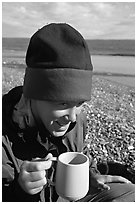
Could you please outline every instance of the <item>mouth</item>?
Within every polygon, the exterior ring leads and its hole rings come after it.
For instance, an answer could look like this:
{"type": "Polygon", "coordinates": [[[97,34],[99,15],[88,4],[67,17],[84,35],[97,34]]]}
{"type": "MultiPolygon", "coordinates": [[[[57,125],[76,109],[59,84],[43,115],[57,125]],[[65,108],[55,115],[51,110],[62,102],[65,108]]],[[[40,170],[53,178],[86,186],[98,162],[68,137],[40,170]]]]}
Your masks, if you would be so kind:
{"type": "Polygon", "coordinates": [[[65,123],[61,123],[57,121],[56,122],[60,128],[66,129],[70,123],[64,124],[65,123]]]}

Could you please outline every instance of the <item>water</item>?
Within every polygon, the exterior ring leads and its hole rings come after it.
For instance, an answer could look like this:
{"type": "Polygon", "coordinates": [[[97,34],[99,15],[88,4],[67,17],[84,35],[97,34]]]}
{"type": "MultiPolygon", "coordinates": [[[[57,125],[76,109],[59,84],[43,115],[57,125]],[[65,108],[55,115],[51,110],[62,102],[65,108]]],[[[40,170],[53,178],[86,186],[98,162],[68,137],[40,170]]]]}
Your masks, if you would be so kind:
{"type": "Polygon", "coordinates": [[[94,73],[100,73],[101,77],[104,78],[108,79],[111,81],[117,82],[122,84],[130,86],[135,87],[135,57],[127,56],[107,56],[93,55],[91,58],[93,63],[94,69],[94,73]]]}
{"type": "Polygon", "coordinates": [[[130,74],[135,75],[135,57],[127,56],[110,56],[93,55],[91,58],[93,62],[94,70],[96,72],[101,72],[114,73],[130,75],[130,74]]]}

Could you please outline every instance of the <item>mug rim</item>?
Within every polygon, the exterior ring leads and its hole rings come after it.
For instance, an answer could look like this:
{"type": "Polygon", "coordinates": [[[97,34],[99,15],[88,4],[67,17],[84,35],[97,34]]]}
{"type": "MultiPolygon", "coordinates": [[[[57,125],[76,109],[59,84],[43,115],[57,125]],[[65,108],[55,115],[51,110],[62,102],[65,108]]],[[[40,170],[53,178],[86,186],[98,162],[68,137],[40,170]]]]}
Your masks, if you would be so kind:
{"type": "Polygon", "coordinates": [[[86,155],[81,152],[65,152],[61,154],[60,154],[58,158],[58,161],[65,165],[69,166],[73,166],[77,167],[78,166],[85,165],[85,162],[86,164],[89,160],[90,159],[86,156],[88,155],[86,155]],[[85,157],[86,160],[81,163],[75,164],[71,164],[70,162],[70,165],[68,161],[68,163],[64,161],[63,160],[62,156],[63,158],[65,154],[69,154],[82,155],[84,159],[85,157]]]}

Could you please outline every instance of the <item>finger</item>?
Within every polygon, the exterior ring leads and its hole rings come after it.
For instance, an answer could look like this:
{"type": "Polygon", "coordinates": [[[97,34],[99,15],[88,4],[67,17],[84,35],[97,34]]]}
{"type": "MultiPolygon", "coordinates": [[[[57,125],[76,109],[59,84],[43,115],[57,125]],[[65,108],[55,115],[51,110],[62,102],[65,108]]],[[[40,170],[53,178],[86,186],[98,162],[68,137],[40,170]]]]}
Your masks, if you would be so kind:
{"type": "Polygon", "coordinates": [[[28,190],[28,193],[32,195],[39,193],[41,190],[42,192],[43,187],[44,186],[41,187],[28,190]]]}
{"type": "Polygon", "coordinates": [[[30,181],[33,181],[31,182],[37,181],[42,179],[46,176],[46,172],[44,169],[43,171],[39,171],[31,172],[27,173],[30,174],[28,176],[30,181]]]}
{"type": "Polygon", "coordinates": [[[112,182],[116,182],[125,183],[131,183],[129,180],[121,176],[113,176],[112,178],[112,182]]]}
{"type": "Polygon", "coordinates": [[[110,190],[110,186],[108,186],[108,185],[101,182],[98,182],[98,189],[105,190],[110,190]]]}
{"type": "Polygon", "coordinates": [[[43,179],[36,181],[32,182],[28,182],[27,186],[29,190],[30,189],[33,189],[42,187],[47,184],[47,181],[45,177],[43,179]]]}
{"type": "Polygon", "coordinates": [[[52,164],[52,161],[49,160],[45,161],[39,161],[35,160],[37,161],[32,161],[28,163],[26,170],[29,172],[33,172],[38,171],[46,170],[50,168],[52,164]]]}

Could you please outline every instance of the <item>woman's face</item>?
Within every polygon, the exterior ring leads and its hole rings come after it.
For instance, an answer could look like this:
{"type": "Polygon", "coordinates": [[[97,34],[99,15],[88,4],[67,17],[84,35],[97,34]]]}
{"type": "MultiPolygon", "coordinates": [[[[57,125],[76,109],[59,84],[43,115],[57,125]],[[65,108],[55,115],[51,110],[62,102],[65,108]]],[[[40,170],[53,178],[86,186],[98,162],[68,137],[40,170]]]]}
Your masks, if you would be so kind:
{"type": "Polygon", "coordinates": [[[37,119],[38,120],[42,121],[42,122],[46,128],[50,133],[52,135],[56,137],[59,137],[64,135],[68,129],[71,122],[75,122],[76,120],[77,115],[80,113],[82,104],[81,102],[79,103],[74,102],[68,103],[57,102],[45,101],[33,100],[32,103],[32,109],[34,114],[37,119]]]}

